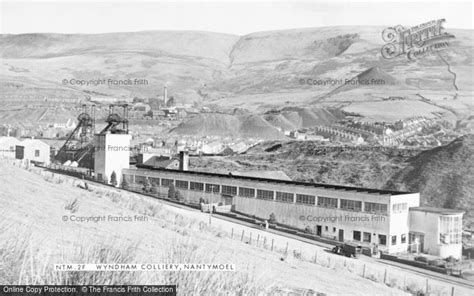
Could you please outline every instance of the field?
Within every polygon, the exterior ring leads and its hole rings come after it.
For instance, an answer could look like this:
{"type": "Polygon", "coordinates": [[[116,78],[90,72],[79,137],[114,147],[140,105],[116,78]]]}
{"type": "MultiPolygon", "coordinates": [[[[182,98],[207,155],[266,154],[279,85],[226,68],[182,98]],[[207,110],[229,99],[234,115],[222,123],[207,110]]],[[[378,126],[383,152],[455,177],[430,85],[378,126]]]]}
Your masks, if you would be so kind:
{"type": "MultiPolygon", "coordinates": [[[[289,292],[310,295],[397,295],[423,291],[425,279],[394,268],[389,269],[389,279],[383,284],[384,267],[377,263],[367,263],[365,278],[361,277],[363,263],[329,254],[317,247],[218,219],[213,217],[210,226],[208,214],[173,207],[145,197],[99,185],[89,184],[89,190],[79,189],[73,179],[32,168],[22,168],[12,165],[12,161],[1,160],[0,178],[5,185],[0,195],[2,221],[0,225],[0,284],[178,284],[178,295],[216,295],[216,291],[221,295],[285,295],[289,292]],[[235,264],[237,272],[54,272],[51,265],[62,263],[197,263],[214,262],[235,264]],[[110,216],[147,216],[149,221],[80,223],[63,220],[63,216],[110,216]],[[274,250],[270,250],[269,241],[275,242],[274,250]],[[253,233],[253,240],[248,238],[249,233],[253,233]]],[[[442,283],[430,280],[430,290],[440,295],[447,291],[442,283]]],[[[459,288],[459,295],[469,292],[459,288]]]]}

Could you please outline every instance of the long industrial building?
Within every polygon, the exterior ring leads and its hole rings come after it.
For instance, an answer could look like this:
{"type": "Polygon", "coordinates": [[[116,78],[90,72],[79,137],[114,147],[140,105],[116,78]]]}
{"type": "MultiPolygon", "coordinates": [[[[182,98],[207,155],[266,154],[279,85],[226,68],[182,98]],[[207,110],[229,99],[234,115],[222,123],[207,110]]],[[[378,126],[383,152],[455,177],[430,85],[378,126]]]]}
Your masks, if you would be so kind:
{"type": "Polygon", "coordinates": [[[131,190],[141,192],[148,185],[153,186],[157,194],[168,196],[171,185],[178,191],[183,202],[197,204],[201,202],[230,205],[233,211],[262,219],[269,220],[271,215],[279,224],[311,232],[318,236],[343,242],[355,242],[360,245],[388,253],[421,252],[445,258],[451,256],[459,259],[462,255],[462,211],[420,207],[420,193],[402,192],[300,182],[194,171],[187,170],[187,153],[181,153],[180,170],[157,168],[144,165],[134,168],[129,168],[130,149],[130,137],[127,132],[106,132],[98,135],[94,160],[95,178],[99,181],[107,182],[115,175],[117,187],[126,182],[131,190]]]}
{"type": "Polygon", "coordinates": [[[460,239],[462,215],[461,211],[446,210],[437,212],[429,209],[419,207],[420,198],[418,193],[400,192],[288,181],[202,172],[172,170],[142,167],[137,169],[126,169],[122,171],[123,177],[133,190],[141,191],[146,182],[152,183],[160,194],[167,195],[171,183],[178,190],[186,203],[197,203],[201,200],[214,203],[219,202],[231,206],[234,211],[268,220],[272,213],[278,223],[308,231],[322,237],[345,242],[355,242],[363,246],[375,247],[381,251],[389,253],[401,253],[409,251],[424,252],[442,257],[452,256],[457,258],[461,256],[462,247],[460,239]],[[429,212],[434,224],[422,227],[424,216],[419,213],[429,212]],[[410,225],[416,225],[416,232],[411,232],[410,225]],[[449,240],[440,241],[443,237],[454,238],[449,240]]]}

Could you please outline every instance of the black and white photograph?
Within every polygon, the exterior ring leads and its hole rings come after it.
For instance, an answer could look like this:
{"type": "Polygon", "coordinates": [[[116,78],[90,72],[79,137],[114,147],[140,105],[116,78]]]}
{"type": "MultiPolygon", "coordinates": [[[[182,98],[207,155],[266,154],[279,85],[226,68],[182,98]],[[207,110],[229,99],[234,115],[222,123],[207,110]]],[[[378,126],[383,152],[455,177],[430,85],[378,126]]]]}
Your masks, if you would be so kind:
{"type": "Polygon", "coordinates": [[[65,295],[174,295],[381,296],[390,295],[443,296],[474,296],[474,29],[472,1],[352,1],[308,0],[304,1],[110,0],[24,1],[0,0],[0,296],[65,295]]]}

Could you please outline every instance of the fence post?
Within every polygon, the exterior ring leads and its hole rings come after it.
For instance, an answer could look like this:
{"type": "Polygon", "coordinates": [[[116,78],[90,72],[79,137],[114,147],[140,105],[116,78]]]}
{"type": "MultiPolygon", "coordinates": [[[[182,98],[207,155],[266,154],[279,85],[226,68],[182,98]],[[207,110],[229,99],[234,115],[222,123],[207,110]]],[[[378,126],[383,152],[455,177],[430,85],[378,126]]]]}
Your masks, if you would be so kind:
{"type": "Polygon", "coordinates": [[[244,234],[244,230],[242,230],[241,241],[243,241],[244,234]]]}
{"type": "Polygon", "coordinates": [[[451,291],[451,296],[454,296],[455,287],[453,285],[451,291]]]}
{"type": "Polygon", "coordinates": [[[387,273],[387,269],[385,269],[384,278],[383,284],[384,283],[385,284],[386,283],[387,273]]]}
{"type": "Polygon", "coordinates": [[[274,239],[272,238],[271,252],[272,250],[273,252],[274,244],[274,239]]]}
{"type": "Polygon", "coordinates": [[[232,227],[231,238],[232,240],[233,237],[234,229],[232,227]]]}
{"type": "Polygon", "coordinates": [[[429,290],[429,286],[428,279],[426,279],[426,291],[425,295],[428,295],[429,290]]]}
{"type": "Polygon", "coordinates": [[[364,263],[363,269],[363,273],[362,277],[365,278],[365,272],[366,266],[364,263]]]}
{"type": "Polygon", "coordinates": [[[251,246],[252,240],[252,233],[250,233],[249,245],[250,244],[251,246]]]}
{"type": "Polygon", "coordinates": [[[315,251],[314,264],[317,264],[317,250],[315,251]]]}
{"type": "Polygon", "coordinates": [[[285,254],[288,254],[288,244],[289,244],[287,241],[286,247],[285,254]]]}
{"type": "Polygon", "coordinates": [[[260,235],[258,234],[257,239],[257,243],[256,241],[257,248],[259,245],[259,239],[260,235]]]}

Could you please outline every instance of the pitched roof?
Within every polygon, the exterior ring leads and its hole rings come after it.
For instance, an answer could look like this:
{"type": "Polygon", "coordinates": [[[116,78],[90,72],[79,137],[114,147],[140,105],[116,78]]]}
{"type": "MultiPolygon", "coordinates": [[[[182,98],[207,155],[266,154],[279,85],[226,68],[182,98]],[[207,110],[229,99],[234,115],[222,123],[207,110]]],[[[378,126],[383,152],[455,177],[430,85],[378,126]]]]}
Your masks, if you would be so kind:
{"type": "Polygon", "coordinates": [[[38,146],[46,146],[50,147],[50,145],[40,140],[36,139],[25,139],[19,143],[19,146],[32,145],[37,147],[38,146]]]}

